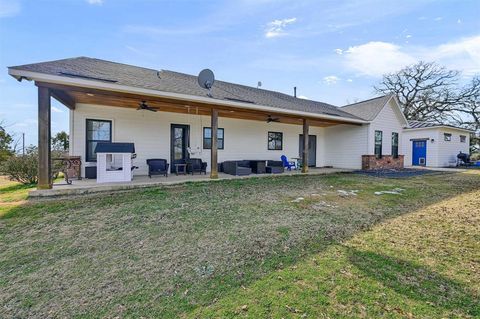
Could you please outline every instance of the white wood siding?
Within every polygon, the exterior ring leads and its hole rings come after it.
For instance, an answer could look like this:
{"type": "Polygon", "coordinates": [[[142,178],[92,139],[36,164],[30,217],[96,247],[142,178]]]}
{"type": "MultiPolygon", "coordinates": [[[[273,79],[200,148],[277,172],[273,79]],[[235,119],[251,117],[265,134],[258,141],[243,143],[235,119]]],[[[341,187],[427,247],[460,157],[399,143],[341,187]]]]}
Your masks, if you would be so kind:
{"type": "Polygon", "coordinates": [[[450,162],[456,161],[456,156],[460,151],[468,154],[469,152],[470,137],[468,132],[463,131],[452,128],[425,128],[427,129],[411,130],[405,130],[403,139],[406,165],[412,165],[412,143],[411,139],[424,139],[428,138],[427,145],[427,150],[426,166],[433,167],[444,167],[448,166],[450,162]],[[450,142],[444,140],[444,133],[448,133],[452,134],[452,138],[450,142]],[[460,142],[460,135],[466,136],[466,140],[464,143],[460,142]]]}
{"type": "Polygon", "coordinates": [[[368,125],[354,126],[356,125],[339,125],[335,126],[329,127],[323,129],[323,156],[324,160],[323,165],[341,168],[361,169],[362,163],[361,156],[367,154],[368,125]]]}
{"type": "Polygon", "coordinates": [[[469,133],[453,129],[447,128],[441,128],[437,131],[439,132],[438,154],[438,158],[437,165],[441,167],[448,166],[450,162],[456,161],[458,152],[462,151],[461,152],[469,154],[469,143],[470,145],[469,137],[469,133]],[[452,136],[449,142],[444,140],[444,133],[450,133],[452,136]],[[466,136],[466,141],[463,143],[460,142],[460,135],[466,136]]]}
{"type": "MultiPolygon", "coordinates": [[[[112,121],[112,142],[134,142],[137,156],[132,163],[140,168],[135,171],[135,175],[147,175],[146,158],[165,158],[170,164],[170,132],[171,124],[183,124],[190,125],[190,145],[192,150],[198,152],[190,157],[201,158],[208,163],[208,169],[210,169],[210,150],[203,150],[203,127],[210,127],[210,117],[175,113],[140,111],[132,109],[84,104],[77,104],[76,109],[70,113],[70,123],[71,155],[80,155],[83,163],[85,159],[86,119],[100,119],[112,121]]],[[[302,126],[277,123],[269,123],[256,121],[219,118],[219,128],[224,128],[224,150],[218,150],[218,161],[248,159],[280,160],[280,156],[284,154],[290,158],[299,156],[299,136],[302,132],[302,126]],[[276,151],[268,150],[267,143],[267,131],[283,132],[283,150],[276,151]]],[[[336,165],[336,161],[331,161],[328,165],[323,157],[325,148],[324,133],[324,128],[310,127],[310,135],[317,135],[317,166],[330,165],[338,167],[349,167],[351,155],[347,151],[349,146],[346,144],[342,156],[349,160],[340,160],[342,166],[336,165]]],[[[85,163],[82,167],[94,165],[96,163],[85,163]]],[[[344,125],[348,127],[359,128],[359,126],[344,125]]],[[[84,168],[81,173],[84,177],[84,168]]]]}
{"type": "Polygon", "coordinates": [[[426,146],[426,166],[433,167],[437,167],[438,149],[438,132],[436,129],[420,130],[410,130],[406,129],[403,134],[403,150],[405,157],[404,161],[406,166],[412,166],[412,158],[413,148],[412,139],[427,139],[426,146]]]}
{"type": "Polygon", "coordinates": [[[376,130],[382,131],[382,155],[391,155],[392,139],[392,133],[395,132],[399,134],[399,154],[403,156],[402,149],[402,137],[403,129],[406,125],[393,99],[391,99],[384,107],[377,116],[370,124],[368,142],[368,155],[374,155],[374,134],[376,130]]]}

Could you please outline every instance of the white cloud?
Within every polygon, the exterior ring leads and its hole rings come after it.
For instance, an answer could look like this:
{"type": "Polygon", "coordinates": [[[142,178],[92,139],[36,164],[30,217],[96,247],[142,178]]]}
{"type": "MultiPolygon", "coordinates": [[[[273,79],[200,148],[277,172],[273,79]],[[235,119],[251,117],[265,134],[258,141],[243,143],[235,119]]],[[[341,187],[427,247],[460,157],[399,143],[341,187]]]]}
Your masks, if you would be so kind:
{"type": "Polygon", "coordinates": [[[297,97],[301,99],[305,99],[309,100],[309,97],[303,95],[301,95],[299,96],[297,97]]]}
{"type": "Polygon", "coordinates": [[[461,24],[462,22],[461,18],[460,20],[459,18],[457,21],[457,24],[461,24]]]}
{"type": "Polygon", "coordinates": [[[58,113],[63,113],[63,110],[60,109],[54,106],[52,106],[51,109],[53,112],[58,113]]]}
{"type": "Polygon", "coordinates": [[[406,37],[407,39],[412,37],[412,35],[406,35],[406,37]]]}
{"type": "Polygon", "coordinates": [[[365,75],[372,76],[380,76],[386,73],[393,72],[407,65],[414,63],[415,59],[408,54],[401,51],[401,47],[390,43],[382,42],[369,42],[365,44],[351,47],[345,51],[345,62],[347,67],[365,75]]]}
{"type": "Polygon", "coordinates": [[[338,49],[338,48],[334,50],[336,54],[342,55],[343,54],[343,50],[342,49],[338,49]]]}
{"type": "Polygon", "coordinates": [[[16,15],[20,12],[21,8],[20,4],[18,0],[0,0],[0,18],[7,17],[11,17],[16,15]]]}
{"type": "Polygon", "coordinates": [[[288,25],[295,23],[297,19],[294,17],[295,18],[290,18],[278,20],[279,19],[269,22],[265,30],[265,37],[270,38],[272,38],[286,35],[288,34],[285,30],[288,25]]]}
{"type": "Polygon", "coordinates": [[[340,79],[339,77],[338,79],[338,77],[334,75],[329,75],[331,76],[327,76],[323,78],[323,82],[328,85],[332,85],[337,83],[340,79]]]}
{"type": "Polygon", "coordinates": [[[443,20],[443,17],[437,17],[433,20],[435,21],[439,21],[443,20]]]}
{"type": "Polygon", "coordinates": [[[27,119],[23,121],[18,123],[13,124],[12,127],[17,128],[21,128],[35,126],[37,125],[37,119],[27,119]]]}
{"type": "Polygon", "coordinates": [[[88,3],[92,5],[102,5],[104,2],[104,0],[86,0],[87,2],[88,3]]]}
{"type": "Polygon", "coordinates": [[[443,44],[431,49],[425,49],[423,53],[423,59],[429,61],[438,61],[450,68],[460,70],[464,73],[464,75],[470,76],[480,72],[480,35],[472,37],[460,39],[459,41],[443,44]]]}
{"type": "Polygon", "coordinates": [[[347,82],[353,82],[353,80],[349,78],[348,80],[347,78],[347,82]]]}
{"type": "Polygon", "coordinates": [[[386,73],[395,72],[403,67],[417,62],[421,60],[436,62],[451,69],[456,69],[462,71],[465,75],[469,76],[480,72],[480,35],[472,37],[460,39],[456,41],[435,46],[411,46],[407,45],[403,46],[385,42],[370,42],[360,45],[351,47],[343,53],[344,64],[347,68],[355,71],[363,75],[378,77],[386,73]]]}

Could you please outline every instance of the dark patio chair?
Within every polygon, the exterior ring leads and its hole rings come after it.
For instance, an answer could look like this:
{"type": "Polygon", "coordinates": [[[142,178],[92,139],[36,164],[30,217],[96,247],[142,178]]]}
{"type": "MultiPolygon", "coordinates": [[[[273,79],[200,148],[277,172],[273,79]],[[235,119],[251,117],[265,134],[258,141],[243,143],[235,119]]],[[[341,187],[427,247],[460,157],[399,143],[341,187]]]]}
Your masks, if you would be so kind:
{"type": "Polygon", "coordinates": [[[152,175],[162,175],[166,177],[168,177],[168,173],[169,165],[166,159],[147,159],[146,161],[149,168],[148,171],[148,176],[151,178],[152,175]]]}
{"type": "Polygon", "coordinates": [[[206,162],[202,162],[202,160],[198,158],[191,158],[186,161],[187,165],[187,173],[191,173],[192,175],[197,172],[201,174],[202,173],[204,173],[206,175],[207,164],[206,162]]]}

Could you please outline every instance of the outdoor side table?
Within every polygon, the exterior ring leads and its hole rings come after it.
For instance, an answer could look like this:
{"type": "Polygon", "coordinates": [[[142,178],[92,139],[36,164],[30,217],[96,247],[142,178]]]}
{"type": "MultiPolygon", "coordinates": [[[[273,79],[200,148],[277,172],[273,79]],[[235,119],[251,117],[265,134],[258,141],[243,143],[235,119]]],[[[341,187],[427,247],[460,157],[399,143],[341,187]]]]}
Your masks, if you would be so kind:
{"type": "Polygon", "coordinates": [[[175,165],[175,169],[176,175],[177,175],[181,174],[186,175],[186,170],[187,164],[173,164],[175,165]]]}
{"type": "Polygon", "coordinates": [[[266,172],[266,161],[264,160],[251,160],[250,163],[251,163],[250,166],[252,168],[252,172],[256,174],[265,174],[266,172]]]}

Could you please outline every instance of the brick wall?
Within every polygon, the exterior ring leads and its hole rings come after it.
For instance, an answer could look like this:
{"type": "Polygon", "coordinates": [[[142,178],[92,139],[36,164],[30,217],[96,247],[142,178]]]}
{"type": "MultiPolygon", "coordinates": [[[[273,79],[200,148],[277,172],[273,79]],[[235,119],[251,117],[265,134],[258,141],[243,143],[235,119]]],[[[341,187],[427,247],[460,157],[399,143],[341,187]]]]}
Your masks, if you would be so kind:
{"type": "Polygon", "coordinates": [[[399,155],[398,158],[394,158],[390,155],[385,155],[377,159],[375,155],[362,155],[362,169],[366,170],[381,169],[400,169],[404,167],[404,155],[399,155]]]}

